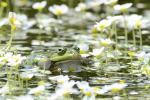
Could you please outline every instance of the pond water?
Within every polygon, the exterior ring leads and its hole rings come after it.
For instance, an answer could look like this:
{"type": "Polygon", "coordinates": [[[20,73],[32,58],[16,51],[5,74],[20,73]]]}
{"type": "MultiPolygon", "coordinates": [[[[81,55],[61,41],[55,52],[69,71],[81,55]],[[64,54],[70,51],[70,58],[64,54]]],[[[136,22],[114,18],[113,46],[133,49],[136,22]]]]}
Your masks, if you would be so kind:
{"type": "MultiPolygon", "coordinates": [[[[113,11],[113,7],[108,4],[102,4],[96,5],[98,0],[93,1],[93,6],[88,8],[87,5],[81,4],[76,12],[74,9],[76,3],[66,3],[74,6],[68,10],[68,12],[61,15],[62,12],[58,11],[58,13],[48,12],[49,2],[47,4],[47,8],[39,11],[31,7],[34,3],[27,0],[27,4],[21,5],[23,2],[16,4],[16,7],[12,7],[17,14],[16,20],[19,20],[19,26],[15,31],[11,47],[7,52],[4,48],[10,39],[10,30],[7,21],[5,23],[4,19],[8,16],[1,17],[1,31],[5,33],[1,35],[1,54],[0,62],[1,60],[0,87],[0,100],[84,100],[146,100],[150,99],[150,59],[150,43],[149,41],[150,37],[149,32],[150,34],[150,19],[149,0],[141,2],[134,2],[131,8],[128,8],[124,15],[117,11],[113,11]],[[117,20],[116,23],[107,26],[108,22],[104,22],[102,26],[99,26],[99,30],[96,30],[94,26],[99,24],[95,22],[103,21],[105,19],[109,19],[108,16],[111,16],[110,21],[117,20]],[[134,14],[142,15],[142,27],[133,29],[133,24],[139,16],[134,14]],[[13,62],[21,60],[21,63],[17,64],[13,62]],[[140,32],[142,32],[142,47],[141,44],[141,37],[140,32]],[[124,34],[127,31],[128,37],[126,38],[124,34]],[[16,54],[20,54],[26,58],[21,57],[16,54]],[[112,17],[119,15],[116,19],[112,17]],[[2,24],[7,23],[7,27],[2,24]],[[13,54],[9,53],[13,51],[13,54]],[[3,61],[4,58],[7,61],[3,61]]],[[[120,0],[119,3],[127,3],[120,0]]],[[[90,0],[87,1],[92,4],[90,0]]],[[[61,8],[63,11],[65,8],[61,8]]]]}

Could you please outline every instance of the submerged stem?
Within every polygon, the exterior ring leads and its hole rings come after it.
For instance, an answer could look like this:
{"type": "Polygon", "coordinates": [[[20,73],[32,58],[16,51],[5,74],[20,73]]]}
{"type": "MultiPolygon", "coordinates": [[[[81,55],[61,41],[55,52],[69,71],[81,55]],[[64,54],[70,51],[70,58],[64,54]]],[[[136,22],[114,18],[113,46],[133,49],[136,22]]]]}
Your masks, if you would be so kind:
{"type": "Polygon", "coordinates": [[[125,43],[127,47],[128,45],[128,34],[127,27],[127,23],[126,19],[125,14],[123,15],[125,28],[124,30],[125,34],[125,43]]]}
{"type": "Polygon", "coordinates": [[[142,50],[143,43],[142,38],[142,32],[141,28],[139,28],[140,38],[140,49],[142,50]]]}
{"type": "Polygon", "coordinates": [[[116,23],[114,23],[113,26],[113,28],[115,36],[116,47],[116,51],[118,49],[117,45],[118,43],[118,41],[117,36],[118,38],[116,27],[116,23]]]}
{"type": "Polygon", "coordinates": [[[7,0],[6,1],[8,5],[7,10],[7,14],[10,10],[10,2],[11,1],[7,0]]]}
{"type": "Polygon", "coordinates": [[[106,49],[105,54],[106,59],[105,62],[106,67],[108,64],[108,60],[107,53],[108,53],[106,49]]]}
{"type": "Polygon", "coordinates": [[[11,27],[11,36],[7,45],[6,50],[7,51],[10,49],[11,45],[14,35],[14,31],[11,27]]]}
{"type": "Polygon", "coordinates": [[[133,38],[133,42],[135,48],[136,46],[136,39],[135,34],[135,30],[133,28],[132,32],[133,38]]]}
{"type": "Polygon", "coordinates": [[[2,18],[3,14],[3,12],[4,8],[2,7],[0,7],[0,18],[2,18]]]}

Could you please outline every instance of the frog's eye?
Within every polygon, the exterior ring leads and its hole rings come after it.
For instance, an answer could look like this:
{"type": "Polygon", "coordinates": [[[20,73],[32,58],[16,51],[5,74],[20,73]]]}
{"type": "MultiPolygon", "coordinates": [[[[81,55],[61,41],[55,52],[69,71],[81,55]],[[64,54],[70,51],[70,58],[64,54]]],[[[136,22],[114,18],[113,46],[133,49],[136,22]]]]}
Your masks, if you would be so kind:
{"type": "Polygon", "coordinates": [[[64,49],[58,49],[59,52],[63,50],[64,49]]]}
{"type": "Polygon", "coordinates": [[[68,50],[66,48],[60,49],[62,48],[58,49],[59,53],[60,52],[68,50]]]}
{"type": "Polygon", "coordinates": [[[80,51],[80,48],[78,47],[74,47],[74,50],[78,52],[80,51]]]}
{"type": "Polygon", "coordinates": [[[66,53],[67,49],[65,48],[63,49],[58,49],[58,55],[64,55],[66,53]]]}

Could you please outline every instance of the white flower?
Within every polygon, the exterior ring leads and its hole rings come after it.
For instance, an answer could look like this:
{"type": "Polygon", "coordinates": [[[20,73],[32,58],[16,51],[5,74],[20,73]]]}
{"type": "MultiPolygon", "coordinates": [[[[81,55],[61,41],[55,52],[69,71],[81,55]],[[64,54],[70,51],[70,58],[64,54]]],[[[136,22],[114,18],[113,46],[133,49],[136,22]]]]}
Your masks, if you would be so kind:
{"type": "Polygon", "coordinates": [[[76,84],[75,83],[74,81],[69,81],[62,84],[59,84],[56,89],[55,91],[56,91],[54,94],[53,93],[49,99],[50,100],[59,100],[57,99],[61,100],[64,100],[65,97],[70,95],[71,94],[77,94],[78,92],[78,90],[72,87],[76,84]]]}
{"type": "Polygon", "coordinates": [[[8,63],[7,65],[12,66],[16,66],[22,63],[22,61],[26,59],[26,57],[22,56],[19,54],[15,55],[13,55],[13,56],[7,59],[8,63]]]}
{"type": "Polygon", "coordinates": [[[121,97],[119,96],[115,96],[114,95],[113,100],[121,100],[121,97]]]}
{"type": "Polygon", "coordinates": [[[9,12],[8,19],[9,23],[11,26],[12,30],[15,30],[17,26],[20,26],[20,23],[17,18],[17,14],[14,12],[9,12]]]}
{"type": "Polygon", "coordinates": [[[26,15],[22,14],[17,14],[13,12],[10,12],[8,18],[5,18],[0,21],[0,26],[6,25],[10,24],[10,25],[15,27],[16,29],[16,27],[19,28],[23,29],[27,29],[34,25],[35,24],[35,20],[30,20],[32,21],[28,20],[28,17],[26,15]]]}
{"type": "Polygon", "coordinates": [[[1,57],[0,58],[1,64],[6,64],[10,66],[14,66],[18,65],[22,63],[22,61],[26,59],[26,57],[22,56],[19,54],[13,55],[13,53],[9,52],[5,54],[1,57]]]}
{"type": "Polygon", "coordinates": [[[105,38],[107,39],[102,39],[100,40],[100,44],[105,47],[106,47],[114,43],[113,41],[112,41],[108,38],[109,39],[105,38]]]}
{"type": "Polygon", "coordinates": [[[0,56],[3,56],[1,57],[0,57],[0,61],[2,65],[6,64],[8,61],[7,60],[13,56],[13,53],[9,52],[0,56]]]}
{"type": "Polygon", "coordinates": [[[59,89],[57,90],[63,90],[63,94],[68,94],[77,93],[77,90],[72,87],[75,85],[75,82],[71,80],[72,81],[65,82],[62,84],[58,84],[57,88],[59,89]]]}
{"type": "Polygon", "coordinates": [[[78,46],[80,49],[80,54],[84,54],[89,50],[89,46],[86,44],[80,43],[82,44],[78,44],[78,46]]]}
{"type": "Polygon", "coordinates": [[[81,93],[84,94],[83,100],[95,100],[95,96],[97,91],[95,93],[94,88],[90,87],[88,82],[84,81],[80,81],[82,82],[78,82],[76,83],[78,87],[79,88],[81,93]]]}
{"type": "Polygon", "coordinates": [[[97,56],[101,56],[104,51],[104,47],[103,47],[99,49],[93,49],[93,52],[91,54],[97,57],[97,56]]]}
{"type": "Polygon", "coordinates": [[[128,86],[126,83],[115,83],[111,85],[110,84],[110,88],[112,92],[117,92],[123,89],[128,86]]]}
{"type": "Polygon", "coordinates": [[[87,7],[85,3],[79,3],[77,7],[76,6],[75,11],[79,12],[84,11],[88,8],[87,7]]]}
{"type": "Polygon", "coordinates": [[[24,30],[25,30],[31,27],[35,24],[35,20],[29,20],[27,16],[24,14],[17,14],[16,18],[17,18],[18,23],[16,24],[18,28],[20,28],[24,30]]]}
{"type": "Polygon", "coordinates": [[[48,8],[50,12],[51,12],[57,16],[59,16],[67,13],[69,9],[68,8],[66,5],[62,4],[63,5],[55,5],[51,7],[48,8]]]}
{"type": "Polygon", "coordinates": [[[117,23],[121,20],[119,19],[122,19],[122,16],[107,16],[107,19],[112,23],[117,23]]]}
{"type": "Polygon", "coordinates": [[[146,53],[143,51],[141,52],[135,54],[135,55],[139,61],[143,62],[144,64],[148,64],[150,60],[150,53],[146,53]]]}
{"type": "Polygon", "coordinates": [[[69,81],[69,77],[68,76],[58,75],[60,76],[50,77],[49,76],[49,80],[55,81],[60,84],[62,84],[69,81]]]}
{"type": "Polygon", "coordinates": [[[0,20],[0,27],[4,25],[9,24],[9,22],[8,18],[4,18],[0,20]]]}
{"type": "Polygon", "coordinates": [[[103,88],[102,86],[101,93],[104,93],[111,91],[114,92],[117,92],[123,89],[128,86],[126,83],[115,83],[111,85],[105,85],[103,88]],[[104,92],[102,92],[102,91],[103,91],[104,92]]]}
{"type": "Polygon", "coordinates": [[[40,94],[44,93],[45,89],[45,86],[43,85],[41,85],[37,87],[30,90],[28,94],[40,95],[40,94]]]}
{"type": "Polygon", "coordinates": [[[9,89],[9,83],[7,82],[0,90],[0,94],[3,96],[9,93],[10,92],[9,89]]]}
{"type": "Polygon", "coordinates": [[[10,25],[12,26],[16,24],[17,18],[16,19],[17,16],[15,12],[9,12],[8,18],[9,20],[10,25]]]}
{"type": "Polygon", "coordinates": [[[100,9],[100,5],[103,3],[101,1],[93,0],[91,1],[89,1],[86,6],[87,6],[86,9],[87,7],[90,8],[96,10],[96,11],[100,9]]]}
{"type": "Polygon", "coordinates": [[[120,5],[115,5],[114,8],[116,11],[126,12],[132,5],[132,3],[128,3],[120,5]]]}
{"type": "Polygon", "coordinates": [[[15,99],[17,100],[34,100],[34,98],[30,95],[22,95],[24,96],[20,96],[15,99]]]}
{"type": "Polygon", "coordinates": [[[80,83],[79,81],[77,82],[76,83],[78,87],[81,91],[86,87],[89,87],[89,83],[85,81],[81,81],[80,83]]]}
{"type": "Polygon", "coordinates": [[[146,56],[146,53],[143,51],[139,53],[136,53],[135,55],[139,60],[143,60],[146,56]]]}
{"type": "MultiPolygon", "coordinates": [[[[141,15],[133,14],[131,15],[126,16],[128,15],[124,16],[126,17],[127,24],[127,28],[130,30],[135,29],[144,28],[144,24],[145,24],[143,17],[141,15]]],[[[118,18],[119,23],[120,28],[121,27],[125,27],[124,20],[123,16],[121,17],[120,18],[119,20],[118,18]]]]}
{"type": "Polygon", "coordinates": [[[135,26],[134,24],[135,29],[138,29],[142,27],[142,21],[139,19],[138,18],[135,22],[135,26]]]}
{"type": "Polygon", "coordinates": [[[150,75],[150,66],[148,65],[143,65],[141,69],[141,72],[146,75],[150,75]]]}
{"type": "Polygon", "coordinates": [[[39,10],[40,11],[46,6],[47,2],[45,1],[41,1],[43,2],[37,2],[33,4],[32,8],[35,9],[39,10]]]}
{"type": "Polygon", "coordinates": [[[115,83],[111,85],[107,85],[102,88],[103,89],[107,91],[117,92],[123,89],[128,86],[126,83],[115,83]]]}
{"type": "Polygon", "coordinates": [[[102,3],[96,2],[91,2],[91,4],[90,2],[88,6],[91,10],[92,9],[96,12],[98,12],[100,9],[100,4],[102,3]]]}
{"type": "Polygon", "coordinates": [[[95,100],[95,96],[96,96],[94,92],[94,89],[90,87],[86,87],[88,88],[84,88],[83,93],[84,95],[83,100],[95,100]]]}
{"type": "Polygon", "coordinates": [[[13,56],[13,53],[11,52],[7,52],[4,56],[5,61],[6,60],[13,56]]]}
{"type": "Polygon", "coordinates": [[[32,1],[26,0],[19,0],[16,2],[12,2],[16,5],[14,6],[21,7],[29,7],[32,3],[32,1]]]}
{"type": "Polygon", "coordinates": [[[20,77],[25,80],[30,80],[34,75],[34,74],[26,72],[24,72],[20,74],[20,77]]]}
{"type": "Polygon", "coordinates": [[[142,16],[134,14],[132,15],[127,19],[129,19],[128,21],[129,27],[130,25],[132,29],[133,28],[137,29],[142,27],[142,16]]]}
{"type": "Polygon", "coordinates": [[[109,20],[104,19],[102,20],[101,21],[96,23],[97,30],[102,31],[103,31],[112,24],[111,23],[109,20]]]}
{"type": "Polygon", "coordinates": [[[118,1],[119,0],[108,0],[104,3],[110,5],[115,5],[118,1]]]}

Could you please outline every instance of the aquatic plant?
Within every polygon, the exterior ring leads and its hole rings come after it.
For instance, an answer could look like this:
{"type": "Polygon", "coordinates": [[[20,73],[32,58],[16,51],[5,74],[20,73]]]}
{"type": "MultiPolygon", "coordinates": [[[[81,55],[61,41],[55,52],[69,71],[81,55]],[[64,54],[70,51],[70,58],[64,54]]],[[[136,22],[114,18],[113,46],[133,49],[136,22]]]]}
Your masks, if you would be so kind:
{"type": "Polygon", "coordinates": [[[75,11],[79,12],[83,12],[87,9],[87,5],[84,3],[79,3],[75,9],[75,11]]]}
{"type": "Polygon", "coordinates": [[[32,8],[35,9],[37,9],[40,13],[46,5],[48,3],[45,1],[41,1],[43,2],[37,2],[32,5],[32,8]]]}
{"type": "Polygon", "coordinates": [[[13,37],[14,37],[14,32],[16,29],[17,20],[16,17],[16,13],[12,12],[9,12],[8,19],[9,19],[9,23],[11,27],[11,31],[10,35],[11,33],[10,39],[7,45],[6,50],[6,51],[10,49],[13,37]]]}
{"type": "Polygon", "coordinates": [[[105,19],[104,20],[100,20],[102,21],[96,23],[97,30],[98,30],[102,33],[105,29],[111,25],[110,21],[105,19]]]}
{"type": "Polygon", "coordinates": [[[109,0],[104,3],[112,6],[113,6],[117,4],[118,0],[109,0]]]}
{"type": "Polygon", "coordinates": [[[63,5],[54,5],[49,7],[48,10],[54,14],[54,15],[59,16],[60,16],[67,13],[69,9],[68,8],[66,5],[62,4],[63,5]]]}
{"type": "Polygon", "coordinates": [[[132,5],[132,3],[127,3],[125,4],[119,5],[115,5],[114,8],[114,10],[119,11],[122,13],[123,13],[124,23],[124,27],[125,25],[124,29],[126,30],[124,30],[125,34],[125,38],[126,48],[128,44],[128,34],[127,25],[127,21],[126,16],[125,16],[128,11],[128,10],[132,5]]]}

